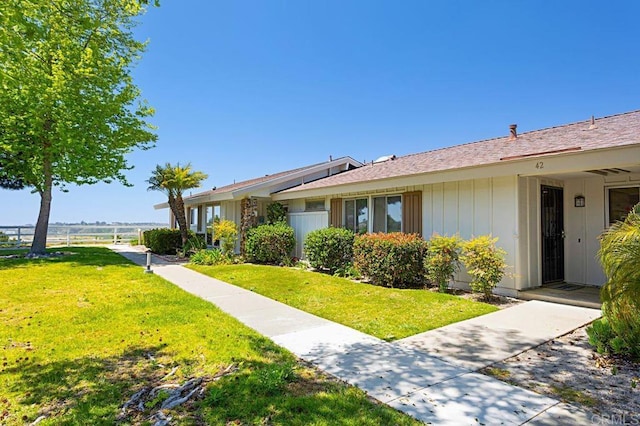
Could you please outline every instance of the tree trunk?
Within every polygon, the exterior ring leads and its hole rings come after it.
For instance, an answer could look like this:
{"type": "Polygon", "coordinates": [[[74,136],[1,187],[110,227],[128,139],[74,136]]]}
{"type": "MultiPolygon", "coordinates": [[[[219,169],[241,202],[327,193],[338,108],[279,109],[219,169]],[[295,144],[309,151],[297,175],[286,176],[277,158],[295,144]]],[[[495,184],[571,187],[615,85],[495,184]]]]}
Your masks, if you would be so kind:
{"type": "Polygon", "coordinates": [[[174,213],[176,216],[181,235],[183,247],[186,243],[188,238],[188,230],[185,211],[184,203],[181,194],[176,194],[175,199],[176,206],[176,210],[174,213]]]}
{"type": "Polygon", "coordinates": [[[45,254],[49,220],[52,197],[52,178],[51,165],[49,161],[45,160],[44,168],[45,178],[44,187],[42,191],[40,191],[41,200],[39,214],[34,233],[34,236],[30,251],[31,254],[45,254]]]}

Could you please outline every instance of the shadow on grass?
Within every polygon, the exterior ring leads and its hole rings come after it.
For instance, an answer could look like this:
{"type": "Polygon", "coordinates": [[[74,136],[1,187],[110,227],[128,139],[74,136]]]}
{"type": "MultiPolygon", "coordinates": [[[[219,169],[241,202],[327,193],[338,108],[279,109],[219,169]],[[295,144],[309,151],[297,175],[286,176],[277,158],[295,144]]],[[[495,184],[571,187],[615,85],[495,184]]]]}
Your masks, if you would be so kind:
{"type": "Polygon", "coordinates": [[[313,424],[372,425],[389,424],[400,425],[419,424],[415,420],[391,408],[374,402],[363,392],[315,369],[299,362],[290,354],[271,341],[263,338],[250,338],[253,349],[270,358],[273,362],[255,361],[244,361],[244,368],[234,375],[225,377],[211,385],[204,400],[200,403],[201,415],[207,424],[276,424],[299,425],[313,424]]]}
{"type": "MultiPolygon", "coordinates": [[[[291,354],[263,337],[247,337],[251,340],[252,352],[260,354],[259,358],[251,355],[232,360],[238,367],[237,371],[209,384],[202,400],[188,402],[167,414],[189,424],[310,424],[414,424],[412,420],[387,407],[372,403],[362,391],[349,387],[300,363],[291,354]]],[[[144,412],[129,411],[126,418],[118,420],[122,405],[136,392],[146,386],[156,385],[171,367],[160,368],[147,354],[161,354],[163,346],[134,347],[117,357],[90,357],[39,364],[27,358],[22,358],[14,365],[3,368],[2,374],[15,376],[6,390],[22,397],[17,403],[22,407],[3,420],[11,424],[31,423],[39,416],[46,416],[50,422],[63,425],[88,424],[141,424],[148,420],[153,411],[148,409],[144,412]]]]}
{"type": "MultiPolygon", "coordinates": [[[[62,360],[41,364],[27,356],[19,358],[13,366],[8,366],[1,370],[3,375],[13,375],[18,378],[10,383],[7,390],[22,396],[18,404],[28,407],[34,405],[38,408],[37,416],[56,418],[56,424],[114,424],[119,408],[127,398],[140,388],[156,381],[167,373],[145,354],[154,354],[162,350],[163,346],[159,346],[134,347],[117,357],[102,358],[89,356],[78,359],[62,360]]],[[[19,419],[26,423],[36,419],[23,417],[19,419]]],[[[17,425],[17,419],[12,419],[17,425]]]]}
{"type": "MultiPolygon", "coordinates": [[[[45,258],[0,258],[0,270],[20,267],[35,266],[43,266],[62,263],[69,264],[73,266],[94,266],[98,267],[113,266],[119,266],[128,267],[134,265],[134,263],[105,247],[62,247],[58,248],[47,249],[47,254],[62,253],[62,255],[56,255],[45,258]]],[[[0,256],[5,256],[11,253],[0,252],[0,256]]],[[[26,249],[22,254],[29,253],[26,249]]]]}

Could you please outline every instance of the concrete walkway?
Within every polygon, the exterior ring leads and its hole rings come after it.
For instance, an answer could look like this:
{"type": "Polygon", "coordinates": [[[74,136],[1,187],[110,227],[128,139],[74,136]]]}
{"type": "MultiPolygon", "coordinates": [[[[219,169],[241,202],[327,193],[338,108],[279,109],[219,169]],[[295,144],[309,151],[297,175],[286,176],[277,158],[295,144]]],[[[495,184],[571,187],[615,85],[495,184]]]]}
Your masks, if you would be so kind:
{"type": "MultiPolygon", "coordinates": [[[[390,343],[383,341],[350,328],[296,309],[252,292],[203,275],[178,265],[168,263],[154,256],[153,272],[185,290],[206,300],[305,360],[336,377],[364,390],[371,396],[426,423],[442,425],[521,425],[591,424],[591,415],[574,407],[475,372],[479,368],[511,356],[586,324],[600,315],[598,310],[534,301],[390,343]]],[[[145,255],[134,248],[115,245],[110,248],[142,266],[145,262],[145,255]]]]}

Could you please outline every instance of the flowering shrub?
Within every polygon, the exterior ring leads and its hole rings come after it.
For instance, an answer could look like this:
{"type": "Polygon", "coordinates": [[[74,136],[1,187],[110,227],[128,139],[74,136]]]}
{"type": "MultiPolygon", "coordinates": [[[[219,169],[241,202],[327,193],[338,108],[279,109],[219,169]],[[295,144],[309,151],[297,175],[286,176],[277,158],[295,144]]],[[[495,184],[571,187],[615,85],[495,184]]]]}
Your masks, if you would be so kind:
{"type": "Polygon", "coordinates": [[[354,265],[357,270],[377,285],[392,287],[413,287],[423,285],[424,270],[423,261],[428,244],[416,234],[394,233],[375,233],[356,236],[354,244],[354,265]]]}
{"type": "Polygon", "coordinates": [[[220,246],[223,254],[229,256],[234,254],[236,241],[238,233],[237,226],[233,221],[227,220],[219,220],[218,222],[214,222],[213,227],[213,238],[220,240],[220,246]]]}

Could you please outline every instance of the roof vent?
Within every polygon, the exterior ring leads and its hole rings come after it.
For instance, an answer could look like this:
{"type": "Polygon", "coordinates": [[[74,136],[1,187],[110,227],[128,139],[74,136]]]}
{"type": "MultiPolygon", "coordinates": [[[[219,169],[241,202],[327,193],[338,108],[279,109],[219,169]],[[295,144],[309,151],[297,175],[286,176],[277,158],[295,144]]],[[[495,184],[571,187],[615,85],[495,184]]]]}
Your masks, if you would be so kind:
{"type": "Polygon", "coordinates": [[[385,162],[390,160],[394,160],[397,158],[396,155],[388,155],[380,157],[374,161],[373,160],[374,165],[376,163],[380,163],[385,162]]]}
{"type": "Polygon", "coordinates": [[[591,117],[589,129],[593,129],[597,128],[596,124],[595,123],[595,119],[593,115],[591,117]]]}
{"type": "Polygon", "coordinates": [[[510,132],[509,140],[513,140],[517,139],[517,124],[512,124],[509,126],[510,132]]]}

